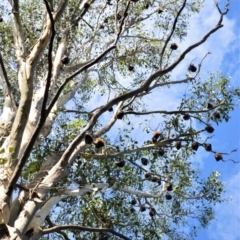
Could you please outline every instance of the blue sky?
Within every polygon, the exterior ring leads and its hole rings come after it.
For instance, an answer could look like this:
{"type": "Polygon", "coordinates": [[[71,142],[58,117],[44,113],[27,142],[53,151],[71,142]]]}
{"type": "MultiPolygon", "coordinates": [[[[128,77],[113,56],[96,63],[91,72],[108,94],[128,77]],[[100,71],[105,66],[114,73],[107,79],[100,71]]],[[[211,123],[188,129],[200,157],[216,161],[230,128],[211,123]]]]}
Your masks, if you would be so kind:
{"type": "MultiPolygon", "coordinates": [[[[200,47],[189,54],[184,61],[174,72],[175,77],[178,78],[185,74],[184,70],[187,62],[189,62],[196,57],[200,60],[209,50],[211,53],[204,62],[202,72],[207,72],[211,70],[213,72],[220,70],[225,74],[231,75],[232,85],[239,86],[240,76],[240,13],[240,0],[231,0],[230,11],[226,17],[224,23],[224,28],[220,29],[217,33],[210,37],[208,41],[200,47]]],[[[240,240],[240,164],[235,164],[231,162],[216,162],[212,154],[209,154],[203,151],[198,156],[198,160],[203,171],[203,175],[207,176],[210,172],[215,170],[221,172],[221,180],[225,182],[227,191],[225,195],[227,202],[216,206],[216,218],[207,229],[203,229],[196,240],[240,240]]],[[[219,150],[227,152],[238,147],[238,152],[231,154],[230,158],[240,162],[240,104],[232,114],[230,121],[217,127],[214,133],[214,145],[219,146],[219,150]]],[[[206,6],[199,16],[194,16],[189,30],[189,35],[185,42],[179,46],[180,50],[185,48],[205,34],[209,29],[217,23],[218,19],[218,14],[213,4],[214,0],[206,0],[206,6]]],[[[164,99],[167,104],[167,107],[172,109],[175,104],[175,100],[166,95],[164,99]]],[[[118,120],[119,127],[124,124],[118,120]]]]}
{"type": "MultiPolygon", "coordinates": [[[[213,170],[218,170],[221,174],[221,178],[226,184],[227,191],[225,197],[229,201],[215,207],[216,213],[216,218],[208,228],[201,231],[197,239],[212,240],[236,240],[240,239],[240,165],[230,162],[224,163],[215,161],[212,155],[206,156],[201,159],[203,162],[203,170],[205,174],[213,170]]],[[[210,48],[209,50],[213,54],[209,57],[218,56],[218,61],[209,60],[210,62],[208,66],[210,66],[217,70],[221,70],[225,74],[229,74],[231,77],[231,84],[235,86],[239,86],[240,68],[240,19],[239,15],[240,11],[240,0],[232,0],[230,6],[230,10],[224,23],[224,28],[219,31],[216,35],[209,39],[207,46],[215,46],[215,49],[210,48]]],[[[219,147],[222,146],[226,152],[238,147],[237,153],[232,153],[230,158],[236,160],[240,161],[240,106],[238,106],[235,111],[231,114],[231,118],[229,122],[220,125],[216,130],[215,137],[216,143],[219,147]]],[[[208,20],[214,19],[210,14],[208,20]]],[[[207,13],[211,12],[211,8],[210,10],[206,10],[207,13]]],[[[207,15],[203,15],[204,18],[207,15]]]]}
{"type": "MultiPolygon", "coordinates": [[[[186,73],[186,65],[197,57],[196,64],[198,64],[208,51],[212,53],[204,61],[202,68],[201,74],[206,76],[209,71],[213,72],[220,71],[224,74],[231,76],[231,85],[235,86],[239,86],[240,70],[240,20],[239,16],[240,10],[240,0],[232,0],[230,6],[230,10],[224,21],[224,27],[212,36],[202,45],[190,53],[178,67],[174,70],[173,75],[176,79],[181,79],[186,73]]],[[[218,171],[221,175],[221,180],[225,182],[227,191],[224,197],[227,201],[215,207],[216,213],[216,218],[207,229],[202,229],[196,240],[240,240],[240,164],[235,164],[232,162],[216,162],[213,155],[203,151],[198,151],[197,160],[199,162],[203,172],[203,176],[207,177],[211,171],[218,171]]],[[[217,150],[224,152],[228,152],[238,147],[238,152],[230,154],[230,158],[240,162],[240,103],[235,111],[231,113],[231,118],[228,123],[224,123],[216,127],[213,140],[217,150]]],[[[214,26],[218,23],[219,16],[213,0],[206,0],[204,9],[200,14],[192,17],[188,36],[185,41],[179,45],[179,51],[183,50],[192,43],[197,41],[214,26]]],[[[162,98],[164,98],[164,110],[173,109],[176,105],[176,101],[179,89],[171,89],[172,93],[176,94],[176,99],[163,91],[161,93],[162,98]]],[[[113,140],[118,136],[118,131],[111,131],[108,136],[113,140]]],[[[122,129],[126,125],[119,120],[116,124],[115,129],[119,128],[122,129]]],[[[155,97],[154,92],[149,99],[145,99],[150,103],[155,97]]],[[[97,96],[93,97],[92,102],[98,102],[97,96]]],[[[226,1],[220,1],[221,8],[226,1]]],[[[139,133],[139,129],[136,129],[136,134],[144,135],[139,133]]],[[[136,127],[138,124],[138,119],[136,119],[136,127]]],[[[123,79],[121,83],[125,84],[123,79]]],[[[158,126],[151,126],[155,128],[158,126]]]]}
{"type": "MultiPolygon", "coordinates": [[[[239,16],[240,10],[240,0],[232,0],[230,6],[230,10],[224,21],[224,27],[213,35],[202,45],[196,49],[194,49],[174,71],[172,75],[174,80],[181,79],[186,73],[186,67],[192,60],[196,58],[195,63],[198,64],[208,51],[212,53],[204,60],[201,72],[203,78],[208,75],[208,72],[213,72],[221,71],[223,74],[232,76],[230,86],[239,86],[240,70],[240,20],[239,16]]],[[[215,207],[216,213],[216,217],[207,229],[202,229],[196,240],[240,240],[240,164],[235,164],[231,161],[227,162],[216,162],[213,155],[203,151],[198,151],[197,159],[203,172],[203,176],[207,177],[211,171],[218,171],[221,175],[221,180],[225,182],[227,191],[224,197],[227,201],[215,207]]],[[[231,113],[231,118],[228,123],[224,123],[215,127],[213,142],[217,150],[223,152],[229,152],[234,149],[238,148],[237,152],[231,154],[229,158],[240,161],[240,103],[235,111],[231,113]]],[[[219,15],[214,4],[214,0],[206,0],[204,9],[200,13],[200,15],[194,15],[190,22],[189,33],[185,41],[179,44],[179,51],[183,51],[191,44],[196,42],[214,26],[216,25],[219,19],[219,15]]],[[[175,109],[179,99],[179,87],[177,88],[171,88],[171,95],[164,90],[159,90],[155,93],[153,92],[149,98],[145,99],[151,106],[153,99],[158,99],[159,93],[164,101],[164,110],[175,109]],[[175,94],[175,99],[172,95],[175,94]]],[[[137,128],[131,134],[138,135],[144,139],[142,131],[137,128]]],[[[117,121],[115,128],[123,129],[125,125],[122,121],[117,121]]],[[[117,136],[116,131],[111,131],[108,136],[114,140],[117,136]]],[[[221,8],[226,1],[220,1],[221,8]]],[[[135,119],[137,127],[140,120],[135,119]]],[[[158,126],[151,125],[153,129],[158,126]]],[[[125,84],[123,79],[120,84],[125,84]]],[[[128,80],[125,79],[127,85],[128,80]]]]}

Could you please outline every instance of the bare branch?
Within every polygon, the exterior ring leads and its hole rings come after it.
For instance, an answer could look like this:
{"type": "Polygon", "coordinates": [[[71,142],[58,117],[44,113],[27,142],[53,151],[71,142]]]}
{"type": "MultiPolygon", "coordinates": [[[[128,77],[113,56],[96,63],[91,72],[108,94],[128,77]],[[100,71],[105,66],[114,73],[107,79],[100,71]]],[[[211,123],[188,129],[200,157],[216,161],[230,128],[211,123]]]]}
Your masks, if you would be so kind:
{"type": "Polygon", "coordinates": [[[10,109],[11,107],[14,113],[15,112],[17,108],[16,107],[15,101],[12,92],[12,87],[9,81],[6,70],[4,65],[2,56],[0,51],[0,76],[2,80],[3,91],[4,95],[4,105],[6,108],[9,104],[10,109]],[[10,103],[8,103],[8,101],[9,100],[5,99],[9,97],[10,99],[10,103]]]}
{"type": "MultiPolygon", "coordinates": [[[[160,73],[166,73],[174,69],[184,58],[187,54],[188,53],[195,48],[202,44],[215,32],[219,29],[223,27],[224,26],[220,23],[223,21],[221,21],[212,29],[198,42],[188,47],[179,57],[174,63],[162,71],[159,71],[155,74],[160,75],[160,73]]],[[[222,19],[222,14],[221,17],[222,19]]]]}
{"type": "MultiPolygon", "coordinates": [[[[56,226],[51,220],[49,216],[50,215],[48,215],[45,220],[46,220],[46,222],[50,225],[48,226],[52,227],[56,226]]],[[[65,240],[70,240],[70,238],[68,238],[67,234],[65,232],[59,231],[55,231],[57,232],[63,236],[65,240]]]]}
{"type": "MultiPolygon", "coordinates": [[[[30,154],[30,152],[36,140],[42,126],[43,126],[46,119],[45,110],[45,106],[47,101],[48,93],[48,89],[50,85],[51,75],[52,66],[52,62],[51,57],[53,44],[54,36],[54,24],[50,9],[48,5],[46,5],[47,9],[48,10],[50,15],[49,18],[51,19],[52,27],[53,32],[52,35],[49,48],[49,56],[48,54],[49,62],[49,68],[47,82],[44,97],[43,107],[41,113],[41,117],[37,127],[36,128],[35,132],[33,133],[32,137],[25,150],[22,156],[17,163],[17,167],[16,167],[10,180],[8,186],[7,191],[6,191],[8,196],[11,196],[12,193],[15,185],[28,158],[30,154]]],[[[45,3],[47,4],[46,0],[45,3]]]]}
{"type": "Polygon", "coordinates": [[[88,63],[82,67],[70,76],[67,78],[65,80],[61,86],[60,86],[53,99],[50,103],[46,110],[46,115],[48,115],[61,93],[64,88],[69,81],[71,80],[80,73],[84,71],[95,64],[104,56],[113,49],[117,47],[115,46],[116,45],[112,46],[105,51],[98,57],[94,60],[93,60],[89,63],[88,63]]]}
{"type": "Polygon", "coordinates": [[[62,226],[57,226],[47,229],[45,229],[41,231],[42,235],[44,235],[55,232],[61,230],[77,230],[81,231],[98,232],[109,232],[113,234],[114,235],[126,240],[130,240],[131,239],[119,233],[112,229],[108,228],[95,228],[82,226],[74,225],[60,225],[62,226]]]}
{"type": "MultiPolygon", "coordinates": [[[[46,81],[46,85],[44,94],[43,99],[40,122],[43,121],[45,122],[46,116],[44,116],[45,114],[45,110],[48,98],[48,94],[50,86],[51,81],[52,69],[53,64],[52,63],[52,57],[53,43],[55,35],[54,19],[53,18],[50,7],[48,4],[47,0],[44,0],[46,7],[51,23],[51,35],[48,52],[48,73],[46,81]]],[[[44,124],[43,122],[42,126],[44,124]]]]}
{"type": "Polygon", "coordinates": [[[113,44],[116,45],[122,32],[123,25],[127,16],[127,13],[130,5],[130,1],[128,1],[126,8],[124,12],[123,17],[121,20],[118,32],[115,40],[113,44]]]}
{"type": "Polygon", "coordinates": [[[177,114],[194,113],[203,113],[211,111],[211,110],[220,106],[224,104],[219,104],[221,105],[214,106],[214,107],[210,109],[200,110],[191,110],[187,111],[189,110],[183,111],[180,110],[176,111],[156,111],[158,110],[154,111],[142,112],[128,111],[124,112],[125,115],[132,114],[137,115],[141,115],[156,114],[156,113],[161,114],[165,114],[169,115],[173,114],[177,114]]]}
{"type": "MultiPolygon", "coordinates": [[[[222,20],[219,22],[221,23],[217,25],[212,29],[198,42],[188,47],[179,57],[174,63],[165,69],[164,70],[160,70],[151,75],[147,80],[141,87],[137,89],[122,95],[112,100],[106,105],[99,110],[99,115],[117,102],[125,100],[132,97],[137,94],[145,90],[150,85],[152,81],[159,77],[160,77],[174,69],[184,58],[189,52],[203,43],[207,40],[209,36],[210,36],[215,32],[222,27],[224,26],[222,25],[221,24],[222,20]]],[[[219,18],[222,19],[222,15],[219,18]]]]}
{"type": "Polygon", "coordinates": [[[26,56],[26,51],[24,43],[24,39],[22,26],[21,24],[19,10],[20,12],[19,5],[19,1],[17,0],[13,0],[12,3],[13,22],[13,33],[15,44],[15,46],[17,58],[19,62],[20,63],[22,59],[24,59],[26,56]]]}
{"type": "MultiPolygon", "coordinates": [[[[39,183],[37,191],[40,191],[41,198],[46,195],[50,187],[52,187],[60,177],[65,176],[69,174],[67,167],[73,162],[76,152],[83,151],[87,147],[83,140],[86,131],[92,129],[100,116],[114,104],[119,104],[118,109],[122,105],[124,101],[129,100],[129,104],[148,87],[157,79],[167,73],[173,70],[183,59],[190,51],[200,45],[207,40],[210,35],[222,27],[222,13],[219,22],[220,22],[216,27],[212,29],[198,42],[192,45],[185,50],[175,62],[164,70],[160,70],[151,75],[141,87],[135,90],[126,93],[116,97],[103,106],[96,110],[86,127],[83,128],[81,133],[75,138],[63,154],[57,161],[57,162],[44,178],[39,183]],[[42,189],[44,185],[45,189],[42,189]]],[[[85,64],[70,76],[65,79],[44,113],[25,150],[23,156],[19,160],[19,164],[16,169],[7,190],[8,196],[12,195],[13,188],[19,176],[19,171],[21,171],[23,166],[26,162],[32,148],[41,128],[43,125],[48,115],[53,109],[56,104],[66,85],[68,83],[76,76],[95,64],[99,63],[106,55],[115,48],[118,41],[125,30],[124,25],[130,3],[130,1],[128,1],[123,17],[120,23],[119,30],[116,35],[116,38],[111,42],[112,46],[105,51],[98,57],[85,64]]],[[[155,144],[151,144],[138,149],[134,149],[134,151],[153,148],[167,145],[180,138],[188,135],[192,136],[199,133],[201,131],[190,134],[182,134],[175,138],[164,140],[155,144]]],[[[44,31],[43,38],[45,33],[47,34],[45,40],[49,41],[50,34],[54,35],[53,32],[55,30],[50,28],[53,27],[54,16],[49,9],[47,9],[49,16],[46,29],[44,31]]],[[[110,129],[116,120],[116,113],[106,126],[96,133],[94,134],[102,134],[110,129]]],[[[38,47],[43,49],[47,43],[43,42],[41,44],[39,41],[33,50],[28,60],[31,64],[31,58],[33,53],[38,55],[38,47]]],[[[50,64],[51,58],[51,52],[49,51],[48,59],[49,61],[47,83],[48,87],[51,77],[51,72],[52,68],[50,64]]],[[[32,208],[29,214],[32,218],[34,212],[40,208],[34,203],[29,203],[30,201],[25,205],[28,206],[31,204],[32,208]]],[[[49,89],[46,85],[43,109],[45,111],[47,95],[46,91],[49,89]]],[[[171,84],[180,83],[180,81],[177,82],[165,83],[161,85],[156,84],[151,88],[171,84]]],[[[25,215],[22,219],[27,227],[29,222],[29,221],[25,215]]],[[[55,231],[56,228],[53,229],[43,230],[42,233],[47,235],[47,231],[55,231]]],[[[24,233],[23,229],[19,229],[20,235],[24,233]]],[[[183,81],[188,82],[194,78],[189,78],[183,81]]],[[[137,114],[132,111],[128,111],[128,114],[137,114]]],[[[169,36],[165,44],[170,40],[171,36],[169,36]]],[[[170,35],[174,33],[174,26],[170,35]]],[[[62,226],[67,228],[68,230],[70,226],[62,226]]],[[[133,150],[128,150],[127,153],[129,153],[133,150]]],[[[66,3],[68,1],[62,1],[62,3],[66,3]]],[[[164,55],[164,49],[161,54],[164,55]]],[[[105,158],[110,155],[104,156],[105,158]]],[[[135,194],[132,190],[131,193],[135,194]]],[[[162,111],[158,113],[164,113],[162,111]]],[[[183,114],[185,111],[181,111],[183,114]]],[[[192,113],[198,113],[198,111],[192,113]]]]}
{"type": "MultiPolygon", "coordinates": [[[[83,18],[84,14],[85,15],[89,9],[89,7],[86,7],[82,6],[83,8],[83,10],[80,16],[73,21],[73,23],[76,23],[80,21],[81,19],[93,30],[92,26],[89,25],[83,18]]],[[[88,2],[90,3],[87,4],[91,5],[93,1],[94,0],[88,2]]]]}
{"type": "Polygon", "coordinates": [[[112,154],[95,154],[81,153],[80,156],[85,157],[91,157],[97,159],[115,158],[116,158],[125,154],[128,154],[140,151],[156,148],[165,146],[177,140],[180,140],[177,138],[173,138],[175,139],[169,139],[163,140],[154,144],[150,144],[140,147],[132,149],[130,149],[119,152],[112,154]]]}
{"type": "Polygon", "coordinates": [[[62,0],[59,5],[57,11],[56,9],[56,13],[55,11],[53,15],[55,20],[55,21],[59,21],[58,20],[62,15],[67,6],[68,2],[68,0],[62,0]]]}
{"type": "Polygon", "coordinates": [[[48,18],[47,18],[44,30],[37,42],[33,47],[31,53],[28,55],[27,60],[29,64],[35,66],[37,62],[41,55],[41,54],[45,48],[49,40],[49,38],[51,34],[51,20],[48,18]]]}
{"type": "Polygon", "coordinates": [[[175,18],[173,24],[172,29],[165,42],[164,41],[164,45],[160,54],[160,61],[159,65],[160,69],[162,69],[162,65],[163,57],[166,47],[170,40],[175,30],[178,20],[178,19],[182,12],[185,7],[186,3],[186,0],[184,0],[184,1],[181,8],[179,10],[176,17],[175,18]]]}
{"type": "MultiPolygon", "coordinates": [[[[187,48],[173,64],[166,69],[157,71],[157,72],[150,76],[146,82],[139,88],[115,98],[112,100],[107,104],[99,109],[94,115],[80,135],[77,137],[75,139],[65,152],[59,162],[59,163],[61,167],[65,167],[67,164],[67,160],[70,156],[75,148],[78,144],[78,143],[82,141],[85,132],[93,126],[99,116],[108,109],[112,106],[118,102],[123,101],[134,96],[135,95],[145,90],[149,86],[152,81],[158,77],[163,75],[170,71],[183,60],[183,59],[188,52],[205,42],[209,36],[223,26],[221,25],[217,25],[217,26],[208,32],[203,38],[203,39],[187,48]]],[[[81,70],[80,68],[79,73],[81,70]]]]}
{"type": "Polygon", "coordinates": [[[236,161],[232,159],[222,159],[221,161],[225,162],[230,161],[232,161],[234,163],[240,163],[240,161],[236,161]]]}

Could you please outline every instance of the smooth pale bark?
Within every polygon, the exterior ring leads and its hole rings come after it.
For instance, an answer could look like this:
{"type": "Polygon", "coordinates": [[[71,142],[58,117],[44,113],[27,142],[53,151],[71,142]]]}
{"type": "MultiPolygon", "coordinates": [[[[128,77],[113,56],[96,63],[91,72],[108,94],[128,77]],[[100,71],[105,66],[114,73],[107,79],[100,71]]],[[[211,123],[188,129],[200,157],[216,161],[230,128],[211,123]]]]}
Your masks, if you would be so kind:
{"type": "Polygon", "coordinates": [[[83,186],[83,187],[79,188],[81,189],[65,191],[56,196],[52,197],[45,203],[41,209],[35,216],[28,228],[29,229],[33,228],[37,233],[39,231],[39,227],[44,223],[45,219],[50,213],[51,209],[60,201],[65,198],[70,197],[78,196],[82,196],[89,192],[105,191],[109,189],[122,192],[127,193],[131,195],[135,195],[136,197],[151,198],[159,198],[163,195],[166,190],[166,184],[163,184],[162,189],[159,193],[155,195],[153,194],[149,194],[145,192],[138,191],[127,188],[117,187],[117,183],[116,183],[112,186],[111,186],[107,183],[91,183],[93,184],[83,186]]]}
{"type": "MultiPolygon", "coordinates": [[[[5,139],[3,145],[6,150],[4,154],[8,160],[8,165],[12,168],[8,168],[10,176],[17,163],[18,152],[22,150],[21,146],[23,138],[23,133],[26,131],[28,136],[31,134],[29,129],[26,130],[26,125],[27,125],[32,102],[33,92],[33,78],[36,70],[37,64],[40,58],[42,53],[49,41],[51,33],[50,29],[52,25],[48,17],[45,25],[44,30],[38,41],[28,56],[26,56],[26,51],[24,45],[24,38],[20,20],[19,15],[20,10],[18,0],[13,0],[13,28],[15,44],[15,49],[18,61],[19,66],[18,75],[18,81],[21,95],[19,104],[16,115],[14,119],[9,137],[5,139]]],[[[10,215],[10,202],[9,198],[2,194],[1,195],[3,202],[1,209],[1,214],[0,216],[1,222],[8,222],[10,215]]],[[[1,117],[2,121],[7,120],[12,118],[12,113],[9,111],[7,102],[6,102],[4,111],[1,117]]],[[[5,179],[5,174],[1,172],[0,176],[2,180],[4,178],[4,184],[1,184],[1,192],[4,193],[7,185],[8,185],[8,178],[5,179]]],[[[56,18],[59,18],[67,4],[68,1],[62,1],[61,6],[56,13],[56,18]]],[[[14,211],[19,208],[19,203],[16,202],[16,205],[12,208],[14,211]]],[[[40,106],[38,105],[35,112],[39,115],[40,106]]],[[[25,142],[27,142],[29,138],[25,138],[25,142]]],[[[22,212],[24,215],[24,208],[22,212]]]]}

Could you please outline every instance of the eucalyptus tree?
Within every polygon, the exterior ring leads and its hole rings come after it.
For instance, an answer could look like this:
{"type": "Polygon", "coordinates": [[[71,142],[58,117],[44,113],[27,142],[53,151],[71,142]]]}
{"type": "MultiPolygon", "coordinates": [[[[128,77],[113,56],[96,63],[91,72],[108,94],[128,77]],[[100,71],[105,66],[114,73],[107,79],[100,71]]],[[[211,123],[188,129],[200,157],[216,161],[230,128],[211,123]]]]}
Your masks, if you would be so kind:
{"type": "Polygon", "coordinates": [[[218,172],[212,172],[207,179],[202,179],[199,170],[192,162],[200,147],[211,153],[217,161],[226,161],[228,153],[224,153],[210,142],[215,125],[227,120],[240,94],[239,89],[228,87],[230,79],[220,73],[210,74],[207,80],[200,78],[202,64],[208,53],[198,62],[191,62],[186,65],[186,78],[174,79],[173,71],[193,49],[198,47],[223,26],[223,19],[228,11],[228,3],[223,10],[214,2],[219,15],[218,21],[196,42],[184,49],[178,50],[182,42],[188,38],[188,27],[191,16],[201,14],[203,1],[181,0],[163,1],[143,0],[91,1],[71,0],[21,0],[3,1],[1,9],[2,16],[0,24],[1,40],[0,70],[1,76],[1,106],[0,129],[1,134],[0,197],[1,239],[51,239],[55,237],[66,239],[190,239],[196,235],[198,228],[206,227],[214,217],[213,205],[223,201],[224,184],[220,181],[218,172]],[[178,87],[181,98],[176,98],[173,93],[171,98],[179,100],[172,109],[168,108],[161,97],[161,91],[172,93],[178,87]]]}

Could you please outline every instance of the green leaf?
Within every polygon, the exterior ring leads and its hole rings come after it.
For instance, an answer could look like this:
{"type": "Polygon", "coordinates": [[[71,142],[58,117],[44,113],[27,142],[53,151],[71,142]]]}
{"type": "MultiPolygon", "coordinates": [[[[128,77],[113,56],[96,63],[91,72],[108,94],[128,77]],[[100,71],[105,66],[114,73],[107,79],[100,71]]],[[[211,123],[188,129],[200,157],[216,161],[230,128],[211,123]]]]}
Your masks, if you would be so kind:
{"type": "Polygon", "coordinates": [[[0,165],[2,165],[6,164],[8,160],[6,159],[8,158],[1,158],[0,161],[0,165]]]}
{"type": "Polygon", "coordinates": [[[14,153],[15,149],[14,147],[10,147],[9,150],[10,153],[14,153]]]}
{"type": "Polygon", "coordinates": [[[5,149],[3,148],[1,149],[0,150],[0,154],[5,153],[5,149]]]}

